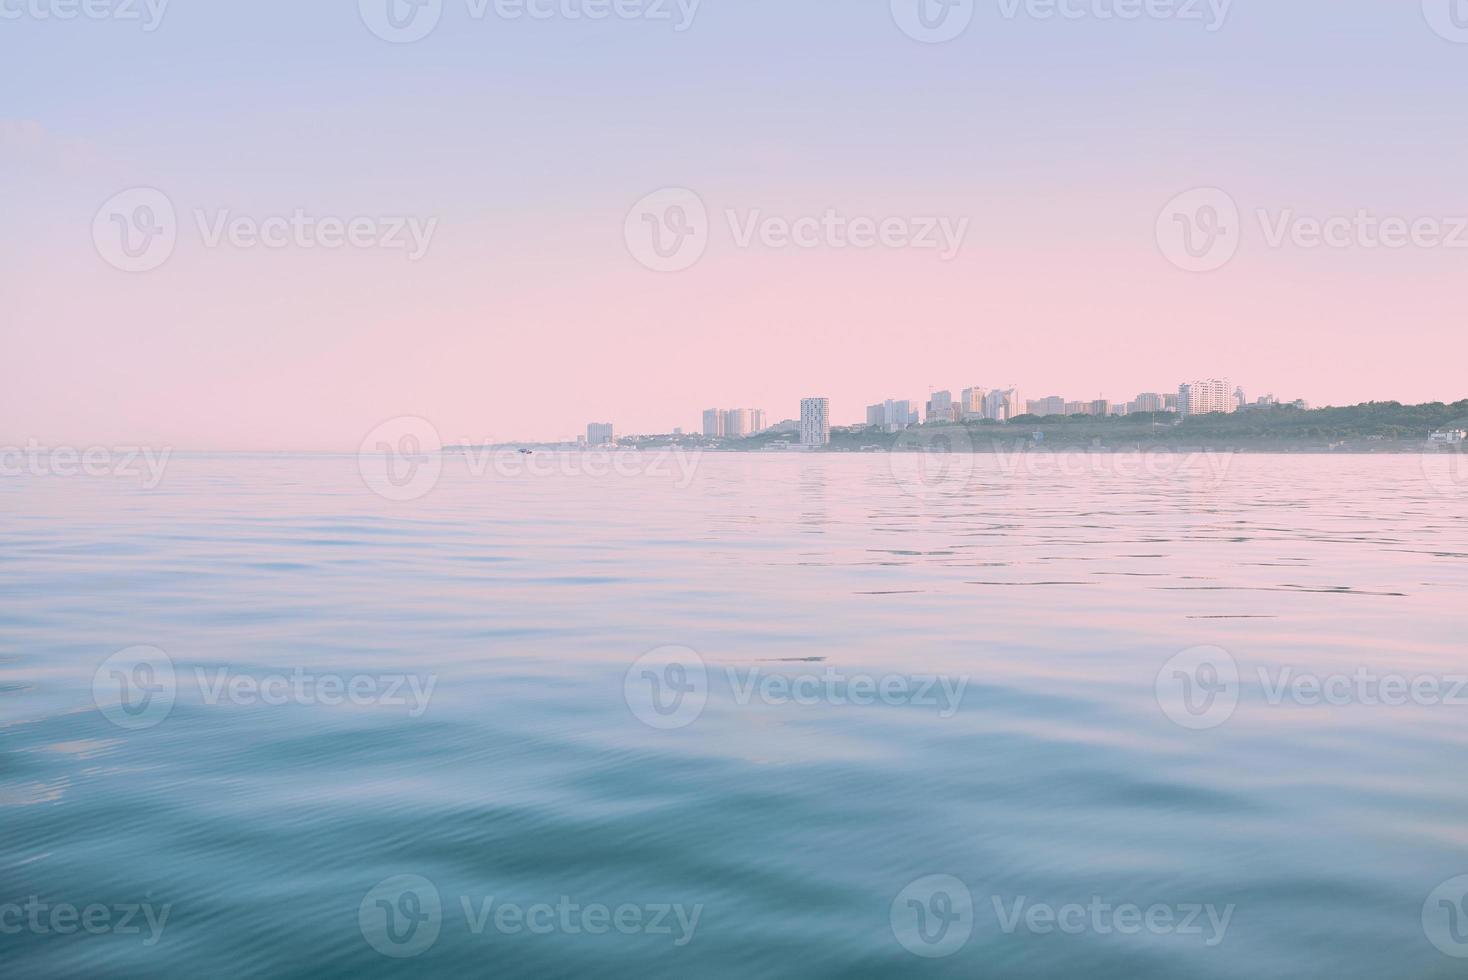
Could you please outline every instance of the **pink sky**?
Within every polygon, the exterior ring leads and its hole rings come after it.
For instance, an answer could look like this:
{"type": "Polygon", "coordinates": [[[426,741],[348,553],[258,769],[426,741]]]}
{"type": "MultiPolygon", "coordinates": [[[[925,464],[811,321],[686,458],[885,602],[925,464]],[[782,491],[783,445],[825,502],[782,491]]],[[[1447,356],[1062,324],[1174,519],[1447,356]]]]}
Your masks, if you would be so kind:
{"type": "Polygon", "coordinates": [[[796,416],[802,395],[829,396],[835,424],[861,421],[867,403],[971,386],[1019,386],[1025,398],[1126,399],[1194,378],[1226,375],[1249,392],[1337,405],[1367,400],[1450,401],[1468,396],[1461,288],[1468,249],[1270,248],[1254,210],[1323,217],[1362,210],[1406,218],[1465,215],[1456,88],[1468,49],[1433,35],[1419,15],[1306,3],[1288,10],[1237,12],[1225,29],[1205,34],[1177,24],[989,23],[944,46],[902,38],[883,9],[834,21],[803,10],[774,30],[766,12],[708,7],[696,29],[672,37],[629,24],[443,31],[417,45],[390,46],[328,10],[301,11],[302,30],[268,35],[240,12],[180,14],[149,35],[21,24],[1,52],[30,80],[0,125],[0,176],[7,190],[0,334],[9,369],[0,392],[0,443],[171,445],[182,449],[353,449],[381,420],[409,414],[431,419],[447,441],[574,437],[591,421],[612,421],[621,433],[694,429],[708,406],[762,408],[772,421],[796,416]],[[428,254],[414,263],[398,250],[208,247],[193,212],[262,218],[298,209],[323,217],[408,215],[438,223],[428,254]],[[967,240],[951,262],[924,250],[738,247],[723,212],[795,218],[834,208],[846,216],[967,219],[967,240]],[[696,189],[713,222],[707,254],[686,272],[655,273],[639,264],[624,241],[624,220],[639,197],[668,186],[696,189]],[[1233,262],[1204,275],[1180,271],[1158,250],[1158,212],[1181,191],[1224,187],[1242,210],[1242,241],[1233,262]],[[112,268],[93,242],[93,219],[109,197],[134,186],[162,188],[178,210],[179,244],[163,266],[140,274],[112,268]],[[1329,11],[1337,21],[1326,45],[1309,17],[1329,11]],[[1387,81],[1364,79],[1364,58],[1389,68],[1387,81]]]}

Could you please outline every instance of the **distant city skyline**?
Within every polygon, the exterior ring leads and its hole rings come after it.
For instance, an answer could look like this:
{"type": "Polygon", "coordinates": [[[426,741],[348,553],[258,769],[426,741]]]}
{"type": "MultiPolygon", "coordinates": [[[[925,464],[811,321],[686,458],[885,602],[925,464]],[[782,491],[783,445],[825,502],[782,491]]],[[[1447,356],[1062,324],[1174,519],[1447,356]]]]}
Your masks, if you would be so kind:
{"type": "MultiPolygon", "coordinates": [[[[1181,417],[1286,404],[1302,408],[1313,407],[1304,399],[1278,397],[1273,391],[1250,395],[1244,387],[1225,377],[1187,380],[1169,388],[1141,391],[1130,397],[1071,400],[1056,393],[1039,398],[1027,398],[1017,386],[991,388],[970,385],[956,397],[950,388],[931,391],[925,403],[889,398],[866,405],[862,418],[840,422],[832,417],[830,398],[802,398],[797,413],[785,417],[759,409],[704,409],[698,426],[673,425],[628,433],[633,435],[701,434],[704,438],[731,439],[748,437],[784,427],[806,439],[811,411],[817,411],[827,442],[831,428],[879,427],[891,433],[917,424],[987,420],[1003,422],[1026,416],[1096,415],[1104,416],[1154,412],[1177,412],[1181,417]]],[[[589,426],[584,440],[593,445],[602,444],[592,437],[593,426],[589,426]]]]}
{"type": "MultiPolygon", "coordinates": [[[[1249,387],[1232,378],[1206,379],[1200,378],[1167,386],[1140,389],[1128,395],[1115,390],[1116,397],[1101,395],[1073,399],[1053,391],[1039,398],[1026,386],[930,388],[922,398],[884,398],[879,402],[856,400],[844,405],[833,397],[826,397],[829,428],[850,428],[873,424],[871,410],[879,405],[891,412],[904,405],[914,416],[908,424],[927,423],[933,395],[949,395],[955,413],[954,420],[984,418],[999,420],[1027,415],[1122,414],[1145,411],[1177,411],[1182,415],[1191,414],[1177,405],[1181,387],[1216,379],[1222,386],[1209,390],[1209,400],[1198,402],[1193,414],[1224,410],[1221,399],[1231,400],[1241,390],[1247,397],[1247,407],[1256,407],[1265,402],[1314,408],[1392,401],[1415,405],[1431,402],[1455,403],[1468,396],[1468,381],[1462,394],[1441,398],[1398,398],[1370,396],[1333,403],[1319,403],[1296,394],[1298,388],[1285,384],[1280,391],[1249,387]],[[994,413],[992,398],[1009,392],[1021,409],[1002,417],[994,413]],[[983,399],[983,412],[972,411],[971,393],[983,399]],[[1156,396],[1156,407],[1139,407],[1136,402],[1156,396]],[[1108,412],[1095,410],[1102,403],[1108,404],[1108,412]]],[[[717,439],[759,434],[785,423],[800,424],[802,398],[793,398],[788,407],[771,410],[762,408],[708,409],[690,413],[687,420],[679,413],[653,413],[671,421],[646,427],[615,423],[617,432],[632,435],[700,434],[717,439]],[[739,426],[732,420],[743,419],[739,426]]],[[[494,437],[507,441],[577,442],[586,440],[584,423],[580,431],[549,435],[524,432],[496,432],[494,437]]],[[[1101,386],[1102,391],[1120,386],[1101,386]]],[[[889,416],[882,424],[893,425],[889,416]]]]}

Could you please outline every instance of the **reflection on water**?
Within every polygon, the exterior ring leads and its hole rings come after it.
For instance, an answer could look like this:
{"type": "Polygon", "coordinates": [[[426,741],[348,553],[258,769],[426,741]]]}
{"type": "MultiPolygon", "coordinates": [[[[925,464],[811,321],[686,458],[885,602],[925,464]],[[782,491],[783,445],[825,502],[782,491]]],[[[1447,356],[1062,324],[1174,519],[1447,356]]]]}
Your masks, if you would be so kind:
{"type": "Polygon", "coordinates": [[[8,975],[583,976],[1457,977],[1468,953],[1467,697],[1462,622],[1468,578],[1468,501],[1405,457],[1231,457],[1223,471],[1188,474],[971,457],[944,473],[873,455],[709,455],[687,485],[659,473],[482,473],[452,457],[428,497],[394,504],[364,490],[355,457],[177,456],[156,491],[107,480],[12,478],[0,483],[0,921],[8,975]]]}

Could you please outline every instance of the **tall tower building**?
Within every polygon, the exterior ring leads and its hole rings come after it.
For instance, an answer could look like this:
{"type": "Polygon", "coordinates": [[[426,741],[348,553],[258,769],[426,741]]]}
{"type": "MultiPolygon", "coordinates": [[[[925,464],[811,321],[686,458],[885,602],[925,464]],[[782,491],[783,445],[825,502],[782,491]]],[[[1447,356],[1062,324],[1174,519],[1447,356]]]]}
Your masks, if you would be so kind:
{"type": "Polygon", "coordinates": [[[985,401],[989,391],[981,387],[972,387],[961,391],[961,416],[965,419],[977,419],[985,417],[986,406],[985,401]]]}
{"type": "Polygon", "coordinates": [[[933,393],[927,405],[926,422],[949,422],[953,420],[955,407],[951,391],[944,390],[933,393]]]}
{"type": "Polygon", "coordinates": [[[750,429],[750,412],[746,409],[729,409],[724,414],[724,437],[729,438],[743,438],[751,434],[750,429]]]}
{"type": "Polygon", "coordinates": [[[800,441],[802,446],[823,447],[830,443],[829,398],[806,398],[801,400],[800,441]]]}
{"type": "Polygon", "coordinates": [[[985,401],[986,406],[985,417],[992,420],[1001,421],[1008,421],[1026,413],[1027,407],[1021,398],[1018,388],[998,389],[989,392],[985,401]]]}
{"type": "Polygon", "coordinates": [[[724,437],[724,413],[718,409],[708,409],[703,412],[703,433],[705,437],[714,438],[724,437]]]}

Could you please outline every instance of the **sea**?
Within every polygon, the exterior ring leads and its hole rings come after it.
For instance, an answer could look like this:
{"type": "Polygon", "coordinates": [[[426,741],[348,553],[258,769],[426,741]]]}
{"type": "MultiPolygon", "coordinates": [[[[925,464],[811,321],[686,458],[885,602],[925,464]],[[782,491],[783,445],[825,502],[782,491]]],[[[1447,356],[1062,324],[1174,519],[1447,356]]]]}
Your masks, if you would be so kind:
{"type": "Polygon", "coordinates": [[[501,453],[482,450],[386,461],[349,454],[171,454],[157,472],[118,457],[102,472],[8,471],[0,480],[0,973],[7,977],[925,978],[1464,978],[1468,962],[1468,478],[1434,455],[775,453],[501,453]]]}

